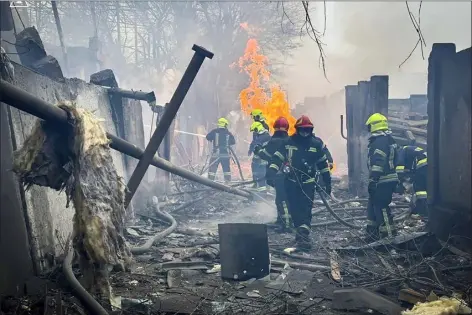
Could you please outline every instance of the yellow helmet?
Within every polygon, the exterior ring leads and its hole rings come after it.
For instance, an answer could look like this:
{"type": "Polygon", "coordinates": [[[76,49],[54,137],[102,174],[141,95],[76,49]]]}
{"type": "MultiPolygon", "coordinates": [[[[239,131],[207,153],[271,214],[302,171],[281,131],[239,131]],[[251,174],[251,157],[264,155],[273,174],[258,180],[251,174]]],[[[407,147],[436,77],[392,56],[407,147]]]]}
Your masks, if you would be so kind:
{"type": "Polygon", "coordinates": [[[251,116],[253,117],[258,116],[262,116],[263,113],[262,112],[260,109],[255,109],[251,111],[251,116]]]}
{"type": "Polygon", "coordinates": [[[250,128],[250,131],[253,132],[261,133],[265,131],[267,131],[266,130],[262,124],[262,123],[259,122],[258,121],[254,122],[253,122],[250,128]]]}
{"type": "Polygon", "coordinates": [[[378,131],[383,131],[388,130],[388,122],[387,118],[383,115],[379,113],[373,113],[368,119],[365,124],[368,128],[371,133],[378,131]]]}
{"type": "Polygon", "coordinates": [[[217,123],[218,127],[225,128],[227,127],[229,123],[227,119],[225,118],[219,118],[217,123]]]}

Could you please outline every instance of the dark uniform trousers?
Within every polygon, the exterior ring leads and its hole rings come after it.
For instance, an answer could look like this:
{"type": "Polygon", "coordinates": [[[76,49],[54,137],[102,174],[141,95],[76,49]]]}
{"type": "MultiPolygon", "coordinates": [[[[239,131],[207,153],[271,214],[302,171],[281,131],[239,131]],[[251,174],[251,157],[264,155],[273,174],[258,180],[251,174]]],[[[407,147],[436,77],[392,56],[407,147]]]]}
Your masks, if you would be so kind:
{"type": "Polygon", "coordinates": [[[286,180],[284,174],[277,174],[275,180],[274,186],[276,194],[275,201],[276,206],[277,210],[277,222],[281,224],[285,229],[291,229],[292,222],[291,215],[289,209],[285,184],[286,180]]]}
{"type": "Polygon", "coordinates": [[[266,178],[265,180],[266,172],[267,162],[260,158],[256,156],[252,159],[251,165],[251,169],[253,177],[254,182],[255,181],[254,185],[257,189],[258,191],[262,191],[266,190],[266,178]]]}
{"type": "Polygon", "coordinates": [[[367,211],[367,217],[368,221],[367,228],[367,233],[374,241],[380,236],[379,233],[384,236],[392,236],[394,233],[393,219],[389,205],[392,200],[392,196],[398,183],[396,182],[386,182],[377,184],[377,187],[373,193],[369,195],[367,211]]]}
{"type": "Polygon", "coordinates": [[[427,167],[426,165],[416,169],[414,176],[413,186],[415,193],[416,198],[415,207],[412,212],[419,215],[426,216],[428,215],[427,202],[427,167]]]}
{"type": "MultiPolygon", "coordinates": [[[[297,230],[297,232],[306,230],[307,236],[310,232],[312,216],[312,211],[313,201],[315,193],[315,186],[314,182],[310,183],[302,184],[297,182],[290,179],[285,179],[285,185],[286,191],[288,204],[291,217],[294,225],[297,230]]],[[[300,236],[298,232],[296,237],[300,236]]]]}
{"type": "Polygon", "coordinates": [[[222,166],[225,181],[231,181],[230,160],[230,158],[228,154],[213,154],[210,159],[210,165],[208,173],[208,178],[212,180],[214,180],[216,176],[217,170],[220,163],[222,166]]]}

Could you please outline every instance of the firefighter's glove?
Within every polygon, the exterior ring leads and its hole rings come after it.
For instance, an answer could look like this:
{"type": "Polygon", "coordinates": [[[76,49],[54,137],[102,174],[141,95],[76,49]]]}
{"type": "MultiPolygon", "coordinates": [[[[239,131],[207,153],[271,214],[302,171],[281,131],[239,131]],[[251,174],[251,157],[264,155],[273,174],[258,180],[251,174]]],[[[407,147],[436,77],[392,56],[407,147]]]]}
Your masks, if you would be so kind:
{"type": "Polygon", "coordinates": [[[369,181],[368,187],[368,191],[369,195],[373,195],[375,193],[377,186],[377,182],[375,181],[369,181]]]}
{"type": "Polygon", "coordinates": [[[328,163],[329,168],[331,171],[334,167],[333,163],[328,163]]]}
{"type": "Polygon", "coordinates": [[[332,192],[332,188],[331,185],[326,185],[325,190],[326,194],[330,196],[332,192]]]}
{"type": "Polygon", "coordinates": [[[254,150],[254,154],[258,154],[262,147],[261,145],[255,145],[254,150]]]}

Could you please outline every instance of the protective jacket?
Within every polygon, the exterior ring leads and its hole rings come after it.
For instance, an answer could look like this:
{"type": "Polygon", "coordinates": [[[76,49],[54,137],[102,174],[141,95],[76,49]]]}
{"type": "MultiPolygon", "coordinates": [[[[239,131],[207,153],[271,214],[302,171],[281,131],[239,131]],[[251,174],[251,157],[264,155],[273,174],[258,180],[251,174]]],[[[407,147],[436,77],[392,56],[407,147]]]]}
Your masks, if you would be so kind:
{"type": "Polygon", "coordinates": [[[415,206],[413,209],[412,213],[424,216],[428,216],[427,203],[427,179],[428,175],[427,164],[427,154],[424,149],[416,146],[405,146],[398,150],[398,156],[396,170],[399,177],[402,182],[408,175],[413,181],[413,187],[415,194],[415,206]]]}
{"type": "Polygon", "coordinates": [[[272,156],[286,139],[288,138],[288,133],[284,131],[275,131],[272,137],[271,138],[264,146],[255,148],[255,154],[257,155],[262,159],[268,162],[272,157],[272,156]]]}
{"type": "MultiPolygon", "coordinates": [[[[258,146],[263,146],[271,140],[271,137],[269,133],[267,132],[262,133],[258,133],[256,130],[254,133],[253,131],[253,140],[251,143],[249,147],[249,153],[255,153],[254,151],[257,145],[258,146]]],[[[258,158],[260,157],[258,156],[254,156],[258,158]]]]}
{"type": "Polygon", "coordinates": [[[392,136],[390,131],[378,131],[373,133],[369,139],[368,150],[368,157],[369,181],[378,184],[393,182],[398,182],[398,177],[396,171],[395,172],[397,146],[392,136]]]}
{"type": "Polygon", "coordinates": [[[275,153],[270,161],[267,178],[271,180],[282,167],[288,167],[283,170],[286,174],[287,179],[294,182],[302,184],[315,183],[315,179],[316,171],[319,171],[324,181],[325,185],[331,185],[331,176],[329,170],[327,159],[324,149],[325,146],[322,140],[314,137],[304,138],[297,134],[294,134],[286,139],[275,153]]]}
{"type": "Polygon", "coordinates": [[[397,163],[396,170],[399,175],[405,173],[414,172],[419,168],[427,166],[427,154],[424,149],[417,146],[402,146],[398,151],[397,163]]]}
{"type": "Polygon", "coordinates": [[[213,155],[224,156],[229,156],[228,150],[229,146],[234,145],[235,143],[235,139],[232,133],[226,128],[220,128],[216,128],[212,130],[207,134],[206,139],[212,142],[213,146],[212,151],[213,155]]]}

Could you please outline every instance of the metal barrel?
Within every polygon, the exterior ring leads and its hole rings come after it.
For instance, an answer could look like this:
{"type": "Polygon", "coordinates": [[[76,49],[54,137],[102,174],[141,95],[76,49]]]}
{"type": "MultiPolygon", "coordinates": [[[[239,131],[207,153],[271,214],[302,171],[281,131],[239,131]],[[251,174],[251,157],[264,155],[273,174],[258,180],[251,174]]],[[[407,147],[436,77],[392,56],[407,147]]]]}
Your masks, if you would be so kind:
{"type": "Polygon", "coordinates": [[[270,274],[270,264],[269,249],[267,231],[267,226],[263,224],[237,223],[218,224],[220,251],[221,275],[222,279],[229,279],[243,281],[253,278],[260,279],[270,274]]]}

